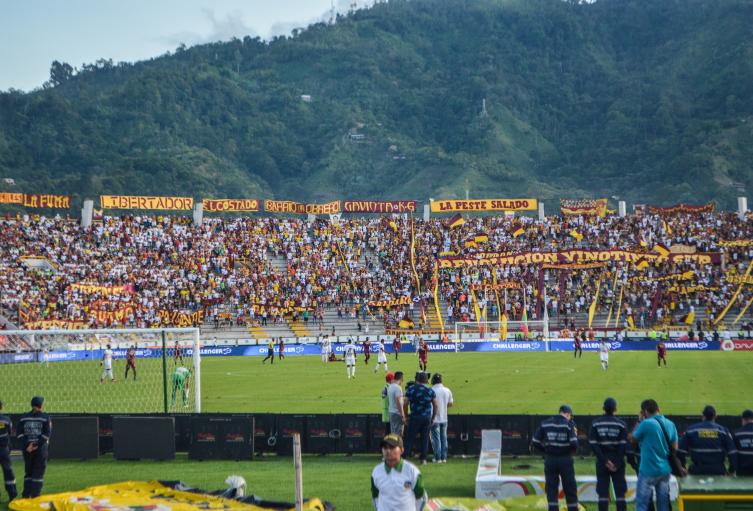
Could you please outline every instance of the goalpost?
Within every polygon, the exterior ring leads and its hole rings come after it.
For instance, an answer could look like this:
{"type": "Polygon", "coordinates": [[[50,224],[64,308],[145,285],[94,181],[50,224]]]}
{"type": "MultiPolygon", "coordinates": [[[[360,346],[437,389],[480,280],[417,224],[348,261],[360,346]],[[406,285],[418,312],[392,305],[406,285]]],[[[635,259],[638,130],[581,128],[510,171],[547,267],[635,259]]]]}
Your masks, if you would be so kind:
{"type": "Polygon", "coordinates": [[[32,397],[38,395],[45,397],[45,411],[59,413],[170,413],[201,412],[201,372],[200,337],[198,328],[177,328],[125,329],[55,330],[26,330],[0,331],[0,395],[6,412],[17,413],[27,411],[32,397]],[[109,344],[112,355],[112,381],[103,361],[109,344]],[[135,371],[127,366],[126,357],[130,348],[135,350],[135,371]]]}
{"type": "Polygon", "coordinates": [[[516,321],[507,321],[507,334],[505,339],[501,339],[504,327],[503,322],[499,321],[483,321],[455,322],[455,341],[490,341],[523,340],[535,339],[540,336],[545,340],[550,340],[549,322],[545,320],[530,320],[526,322],[516,321]]]}

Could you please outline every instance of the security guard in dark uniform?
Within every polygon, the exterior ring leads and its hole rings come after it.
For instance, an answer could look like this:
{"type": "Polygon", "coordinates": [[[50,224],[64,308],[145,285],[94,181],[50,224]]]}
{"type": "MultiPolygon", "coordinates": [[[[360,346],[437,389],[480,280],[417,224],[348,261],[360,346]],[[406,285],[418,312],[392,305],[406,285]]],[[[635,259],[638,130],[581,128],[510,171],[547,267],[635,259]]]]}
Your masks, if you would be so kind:
{"type": "Polygon", "coordinates": [[[545,453],[545,487],[549,511],[559,511],[558,499],[560,480],[565,494],[568,510],[574,511],[578,510],[577,487],[572,456],[577,451],[577,431],[572,420],[572,408],[567,405],[562,405],[559,410],[559,414],[543,421],[535,433],[532,442],[533,447],[545,453]]]}
{"type": "Polygon", "coordinates": [[[742,428],[736,431],[733,435],[734,443],[737,450],[737,465],[734,465],[730,471],[735,471],[737,476],[753,476],[753,410],[747,409],[742,414],[742,428]]]}
{"type": "Polygon", "coordinates": [[[32,410],[22,415],[18,422],[17,433],[22,447],[25,465],[24,489],[21,495],[25,498],[32,498],[37,497],[41,494],[48,457],[48,448],[52,425],[51,419],[47,414],[42,412],[44,398],[39,395],[31,399],[32,410]]]}
{"type": "Polygon", "coordinates": [[[598,497],[598,511],[608,511],[610,496],[609,487],[611,479],[614,488],[616,507],[617,511],[626,511],[626,505],[625,496],[627,489],[625,474],[625,457],[627,445],[627,431],[625,422],[614,416],[617,408],[617,401],[611,397],[604,400],[603,409],[605,414],[592,422],[589,434],[589,444],[597,459],[596,464],[596,489],[598,497]]]}
{"type": "Polygon", "coordinates": [[[686,465],[686,458],[689,453],[692,463],[688,473],[695,475],[726,475],[725,462],[725,452],[733,468],[737,465],[737,454],[732,437],[727,428],[715,422],[716,412],[714,406],[708,405],[703,410],[703,421],[690,426],[679,440],[678,455],[683,464],[686,465]]]}
{"type": "MultiPolygon", "coordinates": [[[[9,501],[13,500],[17,495],[16,481],[10,457],[10,443],[12,432],[12,424],[9,417],[0,413],[0,465],[2,468],[5,488],[9,497],[9,501]]],[[[3,407],[3,403],[0,400],[0,411],[3,407]]]]}

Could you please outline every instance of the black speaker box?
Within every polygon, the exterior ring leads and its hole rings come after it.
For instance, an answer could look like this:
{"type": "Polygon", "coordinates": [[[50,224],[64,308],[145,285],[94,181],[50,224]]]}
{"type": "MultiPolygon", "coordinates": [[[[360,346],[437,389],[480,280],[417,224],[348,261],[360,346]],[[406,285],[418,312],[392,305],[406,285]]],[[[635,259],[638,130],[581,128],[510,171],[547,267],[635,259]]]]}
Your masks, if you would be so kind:
{"type": "Polygon", "coordinates": [[[126,460],[143,459],[166,460],[175,458],[175,422],[173,417],[138,417],[116,416],[113,420],[113,449],[115,459],[126,460]]]}
{"type": "Polygon", "coordinates": [[[53,433],[49,447],[49,459],[96,459],[99,454],[99,421],[97,416],[82,417],[68,416],[53,416],[53,433]]]}
{"type": "Polygon", "coordinates": [[[339,452],[342,452],[350,454],[355,453],[364,453],[369,452],[368,446],[369,434],[369,415],[361,414],[343,414],[338,417],[338,429],[341,435],[339,452]]]}
{"type": "Polygon", "coordinates": [[[194,416],[191,420],[191,440],[189,452],[189,457],[193,459],[216,459],[249,460],[253,457],[254,432],[254,417],[214,417],[194,416]]]}

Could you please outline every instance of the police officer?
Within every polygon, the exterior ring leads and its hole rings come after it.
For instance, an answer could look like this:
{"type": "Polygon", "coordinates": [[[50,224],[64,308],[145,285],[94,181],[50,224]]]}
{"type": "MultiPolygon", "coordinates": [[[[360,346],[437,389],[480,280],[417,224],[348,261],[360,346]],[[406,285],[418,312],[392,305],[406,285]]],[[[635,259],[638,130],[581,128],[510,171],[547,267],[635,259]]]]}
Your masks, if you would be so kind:
{"type": "Polygon", "coordinates": [[[558,499],[560,480],[565,494],[568,510],[578,510],[577,489],[572,455],[577,451],[577,432],[572,417],[573,412],[570,406],[562,405],[559,410],[559,414],[543,421],[535,433],[532,442],[533,447],[545,453],[545,487],[549,511],[559,511],[558,499]]]}
{"type": "Polygon", "coordinates": [[[730,433],[725,427],[715,422],[716,412],[714,406],[708,405],[703,409],[703,421],[690,426],[680,440],[678,448],[678,455],[685,466],[688,453],[693,463],[688,472],[694,475],[727,475],[724,463],[725,452],[734,468],[737,464],[737,453],[730,433]]]}
{"type": "MultiPolygon", "coordinates": [[[[0,465],[2,468],[5,488],[11,502],[17,495],[17,491],[15,477],[10,457],[10,442],[12,431],[12,424],[9,417],[0,413],[0,465]]],[[[0,412],[3,408],[3,404],[0,400],[0,412]]]]}
{"type": "Polygon", "coordinates": [[[627,488],[625,473],[625,458],[627,443],[627,433],[626,424],[620,419],[614,416],[618,405],[614,398],[609,397],[604,401],[603,408],[605,414],[592,422],[589,434],[589,444],[597,459],[596,466],[598,505],[598,511],[608,511],[610,478],[614,488],[616,507],[617,511],[626,511],[625,495],[627,488]]]}
{"type": "Polygon", "coordinates": [[[19,420],[17,430],[18,437],[22,447],[25,465],[24,487],[22,494],[23,498],[31,498],[38,497],[41,493],[48,457],[48,448],[52,425],[50,417],[42,412],[44,397],[36,396],[31,399],[31,411],[23,414],[19,420]]]}
{"type": "Polygon", "coordinates": [[[737,465],[732,467],[738,476],[753,476],[753,410],[747,409],[742,414],[742,428],[736,431],[733,436],[736,449],[737,449],[737,465]]]}

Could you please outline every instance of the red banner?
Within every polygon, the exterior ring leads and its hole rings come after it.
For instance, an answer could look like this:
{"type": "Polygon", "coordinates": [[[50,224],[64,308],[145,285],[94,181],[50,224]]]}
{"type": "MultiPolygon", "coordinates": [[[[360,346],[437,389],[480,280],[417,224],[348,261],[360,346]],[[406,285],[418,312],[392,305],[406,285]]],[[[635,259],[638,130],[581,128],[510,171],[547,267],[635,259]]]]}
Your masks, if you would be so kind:
{"type": "Polygon", "coordinates": [[[679,204],[669,207],[648,206],[649,214],[660,215],[689,214],[712,213],[715,211],[715,203],[709,203],[704,205],[697,205],[679,204]]]}
{"type": "Polygon", "coordinates": [[[404,213],[416,211],[416,201],[343,201],[343,211],[347,213],[404,213]]]}
{"type": "Polygon", "coordinates": [[[734,351],[753,351],[753,339],[735,339],[732,341],[734,344],[734,351]]]}

